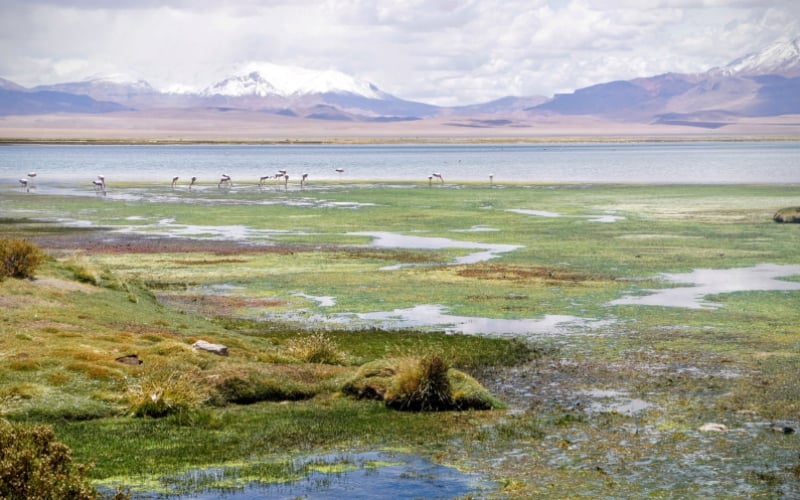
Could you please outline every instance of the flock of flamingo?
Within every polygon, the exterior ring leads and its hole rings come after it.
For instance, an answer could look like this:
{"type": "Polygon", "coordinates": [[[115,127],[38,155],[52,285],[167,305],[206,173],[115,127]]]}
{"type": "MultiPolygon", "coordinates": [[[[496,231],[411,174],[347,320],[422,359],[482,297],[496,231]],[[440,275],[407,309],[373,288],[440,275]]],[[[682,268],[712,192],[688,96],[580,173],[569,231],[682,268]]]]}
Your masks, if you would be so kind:
{"type": "MultiPolygon", "coordinates": [[[[260,177],[258,185],[263,186],[268,180],[272,179],[283,180],[285,188],[288,188],[288,184],[290,177],[286,169],[280,169],[274,174],[260,177]]],[[[36,172],[29,172],[26,178],[19,179],[20,186],[28,192],[33,185],[33,181],[37,174],[36,172]]],[[[95,191],[105,194],[106,188],[105,177],[99,174],[96,179],[92,181],[95,191]]],[[[226,174],[222,174],[218,183],[218,187],[228,186],[232,186],[232,179],[230,175],[226,174]]],[[[438,179],[441,184],[444,184],[444,179],[441,173],[435,172],[428,176],[429,185],[432,185],[433,179],[438,179]]],[[[309,176],[309,173],[302,173],[300,179],[301,188],[304,188],[309,176]]],[[[171,183],[172,189],[176,189],[180,176],[174,176],[171,183]]],[[[197,181],[197,176],[192,176],[188,188],[190,192],[197,181]]],[[[343,167],[334,169],[340,176],[344,171],[343,167]]],[[[490,174],[490,184],[493,180],[493,175],[490,174]]]]}

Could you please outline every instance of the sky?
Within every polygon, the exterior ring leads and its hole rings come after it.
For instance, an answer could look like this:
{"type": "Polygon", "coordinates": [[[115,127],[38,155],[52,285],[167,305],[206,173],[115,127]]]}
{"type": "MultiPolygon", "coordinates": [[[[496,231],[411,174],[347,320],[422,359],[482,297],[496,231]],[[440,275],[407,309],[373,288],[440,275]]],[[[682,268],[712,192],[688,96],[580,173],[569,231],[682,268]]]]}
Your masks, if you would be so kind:
{"type": "Polygon", "coordinates": [[[234,74],[236,69],[257,61],[320,70],[337,70],[372,83],[384,91],[401,98],[444,106],[474,104],[508,96],[550,96],[598,83],[671,72],[690,73],[707,71],[780,40],[800,37],[800,0],[241,0],[0,0],[0,76],[26,87],[76,81],[104,75],[120,75],[145,80],[158,89],[186,87],[202,89],[234,74]]]}

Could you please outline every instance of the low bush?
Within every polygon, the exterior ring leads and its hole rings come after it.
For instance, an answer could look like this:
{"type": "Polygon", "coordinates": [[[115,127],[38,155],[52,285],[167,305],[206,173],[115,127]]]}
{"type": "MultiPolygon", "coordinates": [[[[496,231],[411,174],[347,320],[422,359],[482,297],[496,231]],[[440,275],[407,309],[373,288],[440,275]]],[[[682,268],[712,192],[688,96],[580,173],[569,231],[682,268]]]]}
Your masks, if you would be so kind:
{"type": "Polygon", "coordinates": [[[45,255],[38,246],[24,239],[18,238],[2,238],[0,241],[0,280],[9,277],[22,279],[33,278],[35,272],[38,267],[45,259],[45,255]]]}
{"type": "Polygon", "coordinates": [[[88,466],[72,463],[71,452],[67,446],[56,440],[52,429],[48,426],[35,426],[13,425],[6,421],[0,419],[0,498],[16,499],[69,500],[96,499],[100,495],[87,479],[88,466]]]}

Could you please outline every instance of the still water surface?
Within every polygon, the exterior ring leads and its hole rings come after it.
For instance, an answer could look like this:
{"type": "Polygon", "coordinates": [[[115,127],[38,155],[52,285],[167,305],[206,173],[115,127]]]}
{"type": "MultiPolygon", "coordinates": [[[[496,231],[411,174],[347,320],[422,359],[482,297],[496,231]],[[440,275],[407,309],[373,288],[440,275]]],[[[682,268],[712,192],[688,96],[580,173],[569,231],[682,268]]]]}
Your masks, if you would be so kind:
{"type": "Polygon", "coordinates": [[[216,182],[224,172],[236,182],[256,182],[261,177],[285,168],[294,182],[307,172],[310,180],[377,181],[400,180],[427,182],[432,172],[441,173],[445,181],[488,181],[491,174],[494,182],[599,182],[622,183],[800,183],[800,142],[745,141],[738,142],[579,143],[463,145],[58,145],[13,145],[0,147],[0,183],[12,184],[33,170],[38,173],[37,184],[58,181],[89,182],[101,174],[111,181],[170,181],[176,175],[185,183],[194,175],[201,182],[216,182]]]}

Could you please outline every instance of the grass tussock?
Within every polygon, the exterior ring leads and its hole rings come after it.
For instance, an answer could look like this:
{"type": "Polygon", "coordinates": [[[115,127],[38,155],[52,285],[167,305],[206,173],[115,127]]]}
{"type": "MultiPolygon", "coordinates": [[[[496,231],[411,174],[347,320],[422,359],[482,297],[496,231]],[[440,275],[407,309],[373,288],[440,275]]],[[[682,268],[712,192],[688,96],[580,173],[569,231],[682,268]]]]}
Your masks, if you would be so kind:
{"type": "Polygon", "coordinates": [[[340,351],[336,342],[329,336],[321,332],[317,332],[309,335],[305,335],[291,339],[287,343],[287,353],[292,357],[300,361],[308,363],[333,364],[342,364],[345,360],[346,356],[340,351]]]}
{"type": "Polygon", "coordinates": [[[145,365],[139,377],[135,379],[129,379],[126,394],[127,403],[130,414],[139,417],[162,417],[173,414],[187,413],[198,408],[209,399],[207,384],[203,383],[198,369],[190,366],[177,366],[167,362],[156,362],[145,365]]]}
{"type": "Polygon", "coordinates": [[[405,411],[438,411],[478,409],[482,410],[503,407],[502,403],[497,400],[473,378],[461,371],[450,368],[439,355],[435,354],[423,357],[408,357],[378,360],[363,365],[352,379],[343,386],[343,393],[362,399],[373,399],[382,400],[387,407],[405,411]]]}

